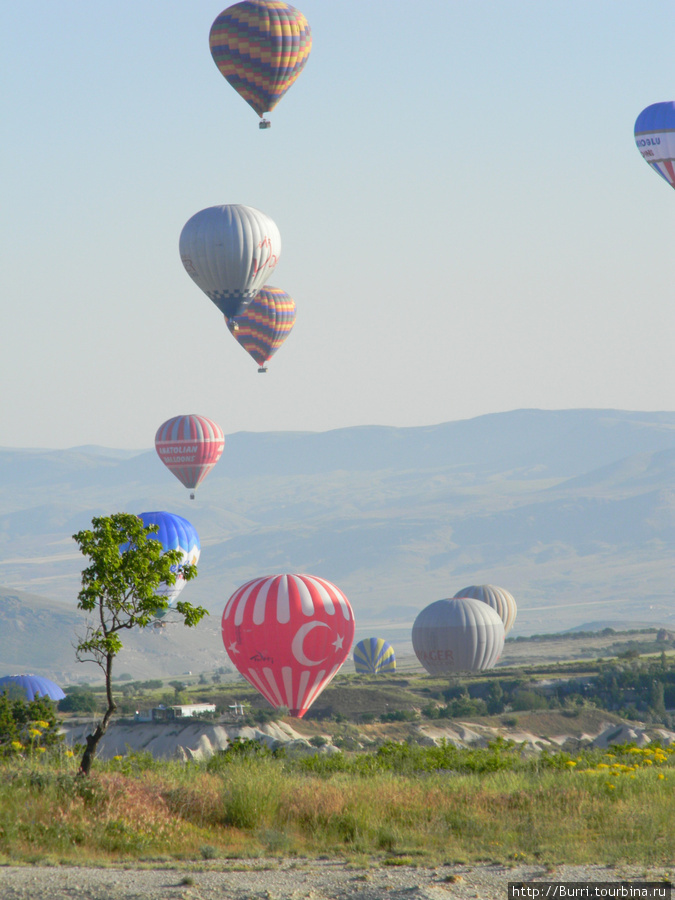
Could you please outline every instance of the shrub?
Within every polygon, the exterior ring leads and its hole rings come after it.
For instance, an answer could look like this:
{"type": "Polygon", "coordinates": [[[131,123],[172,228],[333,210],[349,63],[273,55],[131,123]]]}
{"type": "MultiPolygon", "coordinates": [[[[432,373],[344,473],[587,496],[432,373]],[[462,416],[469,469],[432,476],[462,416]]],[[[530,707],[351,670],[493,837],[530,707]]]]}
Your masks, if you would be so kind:
{"type": "Polygon", "coordinates": [[[64,712],[71,712],[92,713],[97,711],[98,707],[97,699],[92,691],[79,689],[68,693],[66,697],[58,702],[58,710],[64,712]]]}
{"type": "Polygon", "coordinates": [[[53,702],[47,698],[37,697],[31,701],[17,697],[13,699],[6,693],[0,693],[0,754],[9,755],[40,750],[55,746],[63,742],[63,736],[58,733],[58,723],[53,702]]]}

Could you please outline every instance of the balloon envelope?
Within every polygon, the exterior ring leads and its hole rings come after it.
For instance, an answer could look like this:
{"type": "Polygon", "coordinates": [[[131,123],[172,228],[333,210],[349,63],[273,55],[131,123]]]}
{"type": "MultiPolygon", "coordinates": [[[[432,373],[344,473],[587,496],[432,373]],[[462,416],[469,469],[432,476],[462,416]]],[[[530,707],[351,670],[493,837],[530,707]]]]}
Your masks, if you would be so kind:
{"type": "Polygon", "coordinates": [[[396,660],[394,650],[391,644],[381,638],[370,638],[360,641],[355,645],[353,654],[355,670],[360,674],[394,673],[396,669],[396,660]]]}
{"type": "Polygon", "coordinates": [[[174,604],[186,583],[179,566],[186,564],[196,565],[200,556],[200,542],[196,531],[189,521],[178,515],[162,511],[140,512],[139,517],[143,522],[144,526],[157,525],[159,529],[158,533],[151,535],[150,539],[158,540],[162,545],[164,552],[179,549],[182,554],[181,564],[172,567],[172,572],[176,573],[176,582],[172,585],[165,584],[160,586],[156,592],[156,596],[166,596],[170,606],[174,604]]]}
{"type": "Polygon", "coordinates": [[[504,626],[505,634],[508,634],[514,625],[517,613],[517,608],[515,600],[511,594],[504,589],[491,585],[471,585],[454,594],[455,598],[464,597],[473,598],[488,604],[500,617],[504,626]]]}
{"type": "Polygon", "coordinates": [[[307,62],[312,46],[311,30],[303,14],[288,4],[279,0],[247,0],[226,8],[215,20],[210,30],[209,43],[213,59],[222,75],[259,116],[273,109],[298,77],[307,62]]]}
{"type": "Polygon", "coordinates": [[[222,429],[213,421],[205,417],[197,415],[181,415],[168,420],[160,426],[155,436],[155,449],[163,463],[190,490],[198,486],[219,460],[224,448],[225,439],[222,429]]]}
{"type": "Polygon", "coordinates": [[[482,670],[492,668],[500,657],[504,644],[504,627],[499,615],[485,603],[471,598],[453,598],[436,601],[421,611],[413,624],[412,639],[414,651],[419,661],[430,674],[435,675],[457,672],[482,670]]]}
{"type": "Polygon", "coordinates": [[[276,708],[286,706],[292,716],[302,717],[340,668],[349,654],[354,634],[354,616],[348,599],[335,585],[319,577],[302,574],[280,574],[255,579],[240,587],[228,600],[222,618],[222,637],[228,655],[239,672],[276,708]]]}
{"type": "Polygon", "coordinates": [[[206,208],[193,215],[184,226],[180,236],[179,247],[181,258],[186,271],[197,285],[228,318],[241,314],[253,299],[276,266],[281,252],[281,240],[278,228],[272,219],[259,210],[244,205],[232,204],[206,208]]]}
{"type": "Polygon", "coordinates": [[[37,696],[46,697],[54,701],[57,701],[65,698],[65,693],[58,685],[49,679],[43,677],[30,674],[23,675],[13,675],[0,678],[0,694],[6,689],[14,687],[21,691],[23,691],[28,701],[33,701],[37,696]]]}
{"type": "Polygon", "coordinates": [[[266,285],[255,297],[243,313],[234,319],[226,319],[229,330],[237,341],[261,367],[266,362],[276,352],[290,334],[296,319],[296,306],[291,296],[281,289],[266,285]],[[237,325],[236,331],[233,323],[237,325]]]}
{"type": "Polygon", "coordinates": [[[670,101],[653,104],[643,110],[638,117],[635,124],[634,132],[636,144],[645,161],[665,180],[675,188],[675,102],[670,101]]]}

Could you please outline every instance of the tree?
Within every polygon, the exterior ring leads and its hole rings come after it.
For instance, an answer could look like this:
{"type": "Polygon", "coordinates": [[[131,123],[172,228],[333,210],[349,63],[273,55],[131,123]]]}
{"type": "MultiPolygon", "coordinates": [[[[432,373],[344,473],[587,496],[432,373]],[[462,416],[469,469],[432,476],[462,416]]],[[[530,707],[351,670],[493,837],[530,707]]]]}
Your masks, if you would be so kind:
{"type": "Polygon", "coordinates": [[[183,682],[179,681],[172,681],[168,683],[170,687],[173,687],[174,691],[174,703],[180,704],[182,697],[182,691],[186,686],[183,682]]]}
{"type": "MultiPolygon", "coordinates": [[[[79,639],[75,649],[78,662],[96,662],[103,671],[105,678],[107,706],[102,719],[87,739],[80,765],[80,774],[89,774],[98,744],[104,735],[117,707],[113,696],[112,679],[113,661],[123,647],[120,636],[125,630],[147,627],[158,613],[169,608],[168,599],[157,592],[161,585],[174,585],[178,571],[187,581],[197,576],[196,567],[184,562],[181,550],[164,551],[160,542],[152,537],[159,530],[157,525],[145,526],[140,518],[132,514],[117,513],[110,516],[92,518],[92,530],[83,530],[72,536],[81,552],[90,559],[90,564],[82,573],[78,604],[79,609],[95,614],[93,622],[88,623],[85,636],[79,639]]],[[[182,616],[186,626],[194,627],[208,612],[204,609],[179,600],[173,609],[182,616]]]]}

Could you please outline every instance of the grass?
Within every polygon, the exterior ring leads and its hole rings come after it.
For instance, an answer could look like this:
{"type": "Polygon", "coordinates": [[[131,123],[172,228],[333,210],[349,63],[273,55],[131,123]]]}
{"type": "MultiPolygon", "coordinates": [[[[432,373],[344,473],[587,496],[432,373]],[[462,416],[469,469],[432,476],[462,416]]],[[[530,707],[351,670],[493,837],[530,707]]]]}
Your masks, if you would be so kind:
{"type": "Polygon", "coordinates": [[[377,859],[386,865],[438,864],[448,859],[503,862],[528,861],[549,864],[619,863],[662,864],[675,859],[675,752],[626,746],[606,752],[558,753],[525,760],[514,745],[499,741],[487,749],[424,748],[390,744],[376,753],[317,757],[315,763],[275,758],[263,751],[220,755],[207,764],[158,761],[144,754],[97,765],[89,779],[76,778],[74,761],[62,757],[6,760],[0,763],[0,862],[32,862],[106,865],[155,860],[217,860],[279,856],[324,856],[377,859]]]}

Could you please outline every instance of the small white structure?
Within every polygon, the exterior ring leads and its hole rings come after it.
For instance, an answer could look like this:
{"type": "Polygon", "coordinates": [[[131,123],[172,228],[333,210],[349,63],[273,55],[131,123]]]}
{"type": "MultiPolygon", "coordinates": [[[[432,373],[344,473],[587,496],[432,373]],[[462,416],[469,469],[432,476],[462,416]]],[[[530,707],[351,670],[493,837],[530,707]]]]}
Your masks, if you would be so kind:
{"type": "Polygon", "coordinates": [[[215,704],[201,703],[202,704],[183,705],[169,706],[171,707],[160,706],[152,709],[151,713],[152,721],[162,721],[188,718],[205,714],[215,714],[216,710],[215,704]]]}

